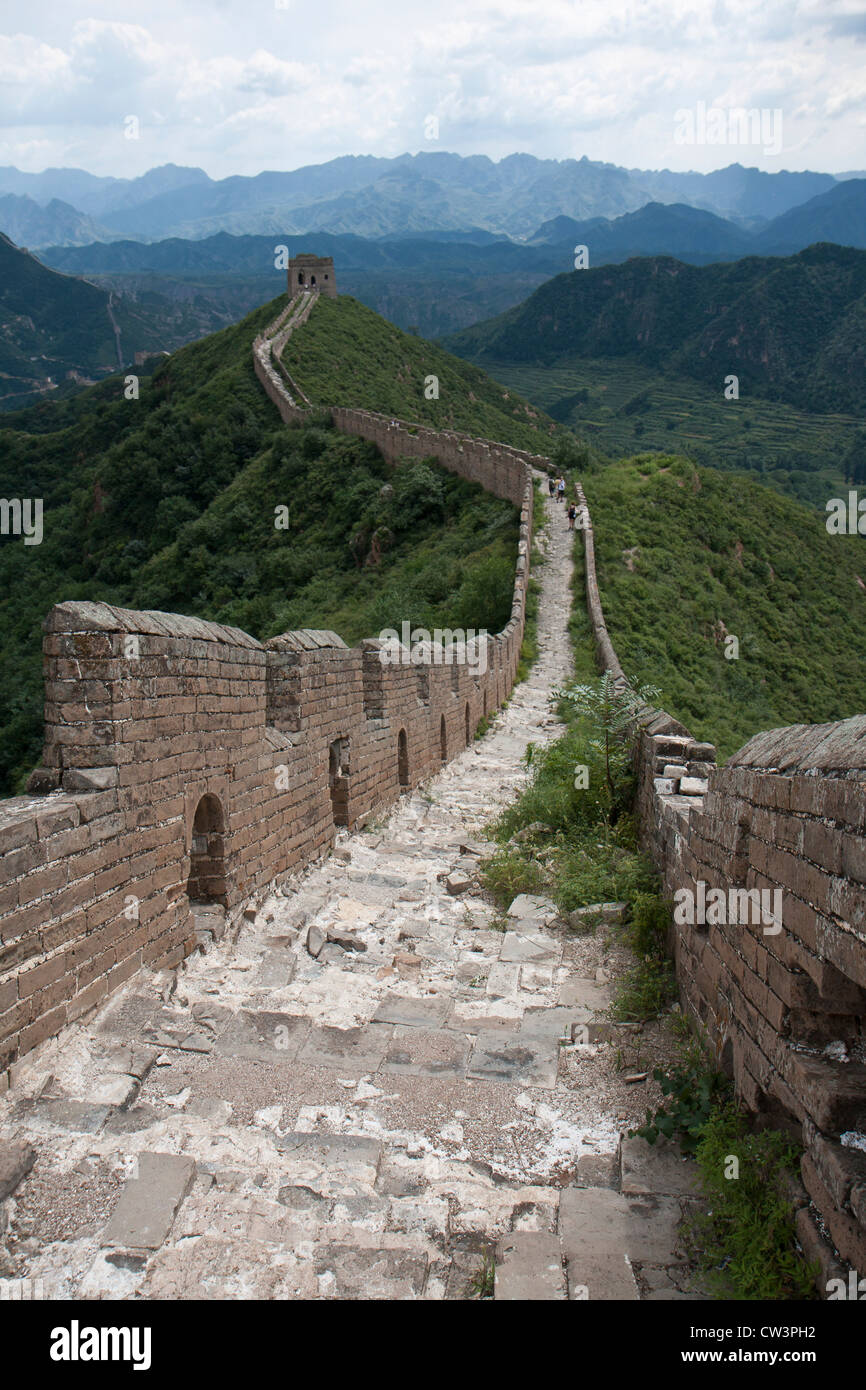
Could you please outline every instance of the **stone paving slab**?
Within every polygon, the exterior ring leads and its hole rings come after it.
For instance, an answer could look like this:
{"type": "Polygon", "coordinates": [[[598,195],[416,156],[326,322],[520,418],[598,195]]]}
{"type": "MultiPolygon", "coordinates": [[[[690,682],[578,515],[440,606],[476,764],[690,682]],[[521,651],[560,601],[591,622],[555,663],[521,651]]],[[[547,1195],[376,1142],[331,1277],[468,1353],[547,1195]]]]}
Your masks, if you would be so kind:
{"type": "Polygon", "coordinates": [[[259,1060],[275,1064],[295,1061],[311,1029],[308,1020],[292,1015],[264,1011],[258,1012],[243,1010],[233,1017],[215,1044],[215,1052],[219,1055],[259,1060]]]}
{"type": "Polygon", "coordinates": [[[0,1202],[11,1195],[33,1166],[36,1158],[36,1152],[30,1144],[25,1142],[0,1142],[0,1202]]]}
{"type": "Polygon", "coordinates": [[[152,1044],[158,1047],[181,1048],[196,1051],[209,1051],[220,1030],[231,1018],[231,1010],[210,1002],[199,1002],[191,1011],[165,1005],[157,999],[138,995],[121,996],[119,1004],[111,1004],[98,1026],[100,1033],[118,1033],[137,1043],[152,1044]]]}
{"type": "Polygon", "coordinates": [[[683,1202],[676,1197],[647,1195],[641,1198],[630,1198],[628,1202],[627,1229],[627,1250],[632,1261],[663,1266],[687,1262],[680,1231],[683,1214],[683,1202]]]}
{"type": "Polygon", "coordinates": [[[111,1106],[63,1099],[24,1100],[17,1105],[13,1114],[16,1119],[32,1121],[39,1127],[45,1126],[83,1133],[98,1134],[111,1112],[111,1106]]]}
{"type": "Polygon", "coordinates": [[[559,1237],[567,1265],[570,1298],[635,1301],[639,1298],[637,1284],[627,1256],[629,1204],[621,1194],[604,1189],[570,1187],[562,1192],[559,1209],[559,1237]]]}
{"type": "Polygon", "coordinates": [[[299,1055],[298,1062],[362,1072],[375,1072],[383,1062],[393,1034],[392,1026],[384,1024],[371,1024],[365,1027],[343,1028],[313,1026],[299,1055]]]}
{"type": "Polygon", "coordinates": [[[514,898],[508,909],[507,916],[519,920],[524,923],[534,923],[538,925],[548,925],[559,918],[559,910],[552,900],[542,895],[521,894],[514,898]]]}
{"type": "Polygon", "coordinates": [[[432,1027],[437,1028],[444,1024],[451,1008],[451,1000],[447,995],[419,998],[390,994],[381,1003],[373,1016],[372,1022],[395,1024],[407,1027],[428,1028],[432,1027]]]}
{"type": "Polygon", "coordinates": [[[292,950],[269,948],[265,953],[260,964],[256,977],[256,985],[261,988],[285,988],[291,983],[296,967],[296,956],[292,950]]]}
{"type": "Polygon", "coordinates": [[[372,1193],[382,1155],[381,1142],[369,1136],[344,1134],[332,1135],[315,1132],[293,1132],[276,1138],[275,1142],[280,1158],[280,1169],[285,1186],[301,1185],[322,1196],[350,1196],[372,1193]]]}
{"type": "Polygon", "coordinates": [[[477,1036],[467,1069],[467,1076],[486,1080],[551,1089],[555,1086],[558,1067],[558,1046],[545,1039],[521,1035],[505,1038],[499,1033],[482,1033],[477,1036]]]}
{"type": "Polygon", "coordinates": [[[356,1300],[377,1300],[398,1301],[421,1298],[424,1289],[429,1263],[426,1254],[403,1248],[391,1249],[366,1249],[350,1245],[333,1244],[317,1254],[315,1266],[320,1296],[356,1300]]]}
{"type": "Polygon", "coordinates": [[[531,1007],[525,1011],[520,1022],[519,1031],[521,1037],[529,1035],[540,1038],[548,1038],[553,1040],[570,1039],[572,1025],[582,1023],[590,1018],[591,1014],[587,1009],[576,1006],[557,1006],[547,1008],[531,1007]]]}
{"type": "Polygon", "coordinates": [[[684,1158],[678,1145],[661,1139],[651,1146],[642,1137],[623,1137],[621,1148],[621,1191],[627,1195],[655,1194],[660,1195],[697,1195],[700,1190],[695,1164],[684,1158]]]}
{"type": "Polygon", "coordinates": [[[611,991],[609,986],[587,979],[572,978],[564,981],[560,986],[559,995],[560,1004],[567,1007],[577,1006],[593,1011],[600,1011],[607,1008],[611,1001],[611,991]]]}
{"type": "Polygon", "coordinates": [[[619,1184],[619,1160],[617,1154],[584,1154],[578,1159],[573,1180],[574,1186],[587,1187],[602,1187],[617,1191],[619,1184]]]}
{"type": "Polygon", "coordinates": [[[469,1052],[469,1045],[466,1039],[452,1031],[436,1030],[426,1030],[416,1027],[396,1026],[381,1067],[381,1073],[402,1072],[431,1076],[459,1076],[464,1073],[469,1052]]]}
{"type": "Polygon", "coordinates": [[[195,1177],[195,1164],[192,1159],[164,1153],[142,1153],[138,1159],[136,1175],[125,1184],[102,1238],[102,1245],[134,1250],[156,1250],[167,1237],[178,1209],[195,1177]]]}
{"type": "Polygon", "coordinates": [[[510,930],[505,933],[499,959],[504,962],[511,962],[535,964],[558,963],[562,953],[562,946],[554,937],[547,937],[534,931],[524,931],[510,930]]]}
{"type": "Polygon", "coordinates": [[[515,1233],[501,1239],[497,1244],[494,1301],[529,1301],[566,1300],[567,1294],[559,1238],[554,1234],[535,1231],[515,1233]]]}
{"type": "Polygon", "coordinates": [[[520,989],[520,965],[516,964],[496,962],[491,968],[488,975],[485,991],[490,998],[504,998],[516,996],[520,989]]]}

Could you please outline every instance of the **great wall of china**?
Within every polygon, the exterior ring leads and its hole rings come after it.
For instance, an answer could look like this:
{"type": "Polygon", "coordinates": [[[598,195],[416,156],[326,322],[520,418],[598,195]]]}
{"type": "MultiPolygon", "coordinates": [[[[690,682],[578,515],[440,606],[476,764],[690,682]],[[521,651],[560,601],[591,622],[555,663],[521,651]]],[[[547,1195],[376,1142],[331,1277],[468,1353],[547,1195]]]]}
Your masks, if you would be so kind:
{"type": "MultiPolygon", "coordinates": [[[[487,671],[436,662],[384,665],[375,638],[349,650],[333,633],[300,631],[261,643],[239,630],[172,614],[145,613],[80,602],[55,606],[45,623],[46,727],[44,758],[25,796],[0,803],[0,1090],[14,1085],[21,1058],[94,1010],[141,969],[172,967],[225,924],[190,904],[207,898],[236,920],[250,900],[329,851],[339,825],[351,828],[428,777],[470,742],[480,720],[502,705],[514,684],[523,632],[532,530],[533,474],[548,461],[505,446],[386,419],[371,412],[332,407],[334,426],[369,440],[390,460],[430,457],[522,509],[511,620],[488,644],[487,671]]],[[[643,842],[669,893],[696,886],[782,890],[782,931],[732,924],[677,924],[671,933],[683,1003],[703,1029],[747,1105],[772,1121],[798,1127],[805,1144],[797,1226],[805,1252],[833,1272],[831,1244],[856,1270],[866,1271],[866,1067],[861,1059],[866,969],[866,718],[761,733],[719,769],[713,750],[661,711],[644,711],[638,753],[638,805],[643,842]]],[[[287,337],[312,312],[316,294],[299,294],[253,347],[255,374],[285,421],[302,420],[312,408],[278,360],[287,337]]],[[[591,521],[583,493],[587,603],[602,668],[623,676],[600,609],[591,521]]]]}
{"type": "MultiPolygon", "coordinates": [[[[452,662],[435,650],[429,660],[384,664],[377,638],[350,649],[331,632],[288,632],[263,644],[239,630],[179,615],[122,610],[102,603],[60,603],[45,620],[45,741],[42,765],[29,780],[30,796],[8,799],[0,807],[0,1077],[35,1046],[91,1011],[143,966],[159,969],[178,963],[214,925],[210,915],[203,926],[189,902],[211,899],[236,918],[252,895],[329,850],[338,825],[352,826],[415,786],[471,741],[479,722],[502,704],[514,683],[523,635],[532,528],[532,468],[545,460],[465,436],[395,425],[369,412],[335,410],[337,427],[374,441],[388,458],[437,455],[443,465],[521,507],[512,614],[503,631],[487,639],[485,661],[452,662]]],[[[305,417],[272,365],[271,342],[294,309],[301,323],[317,298],[308,292],[286,310],[254,348],[255,371],[285,420],[305,417]]]]}

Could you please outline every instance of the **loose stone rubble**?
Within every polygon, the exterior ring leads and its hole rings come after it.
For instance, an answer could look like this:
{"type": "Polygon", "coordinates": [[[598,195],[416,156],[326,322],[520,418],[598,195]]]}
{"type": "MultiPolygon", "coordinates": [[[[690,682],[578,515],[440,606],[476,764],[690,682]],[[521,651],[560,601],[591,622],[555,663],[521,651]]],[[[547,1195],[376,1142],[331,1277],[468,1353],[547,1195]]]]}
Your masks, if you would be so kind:
{"type": "MultiPolygon", "coordinates": [[[[572,933],[546,898],[522,895],[510,906],[504,929],[477,885],[483,826],[517,794],[527,775],[522,754],[558,735],[549,694],[570,672],[567,630],[571,537],[555,507],[547,503],[551,523],[539,626],[539,659],[488,733],[399,805],[383,824],[340,839],[332,857],[246,912],[235,934],[207,929],[208,948],[170,975],[140,975],[96,1015],[28,1056],[0,1109],[0,1277],[41,1280],[47,1298],[279,1298],[458,1299],[478,1296],[484,1260],[496,1251],[496,1299],[695,1298],[677,1230],[683,1210],[695,1201],[692,1165],[620,1133],[642,1115],[641,1100],[601,1055],[614,1027],[599,1017],[611,994],[598,939],[572,933]]],[[[597,906],[599,921],[618,921],[621,903],[597,906]]]]}

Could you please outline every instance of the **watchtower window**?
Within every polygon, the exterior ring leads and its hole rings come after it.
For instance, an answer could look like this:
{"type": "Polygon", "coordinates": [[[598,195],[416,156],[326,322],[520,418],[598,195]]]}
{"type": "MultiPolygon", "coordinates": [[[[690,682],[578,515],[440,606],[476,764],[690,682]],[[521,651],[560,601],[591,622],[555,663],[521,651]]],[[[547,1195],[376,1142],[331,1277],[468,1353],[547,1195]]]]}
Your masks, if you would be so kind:
{"type": "Polygon", "coordinates": [[[329,787],[334,821],[336,825],[349,825],[349,743],[347,738],[338,738],[329,745],[329,787]]]}
{"type": "Polygon", "coordinates": [[[408,788],[409,784],[409,763],[407,737],[405,729],[400,729],[398,737],[398,781],[401,788],[408,788]]]}
{"type": "Polygon", "coordinates": [[[225,828],[223,809],[219,800],[215,795],[207,794],[200,799],[195,812],[192,829],[190,868],[187,890],[190,901],[226,903],[226,885],[224,840],[225,828]]]}

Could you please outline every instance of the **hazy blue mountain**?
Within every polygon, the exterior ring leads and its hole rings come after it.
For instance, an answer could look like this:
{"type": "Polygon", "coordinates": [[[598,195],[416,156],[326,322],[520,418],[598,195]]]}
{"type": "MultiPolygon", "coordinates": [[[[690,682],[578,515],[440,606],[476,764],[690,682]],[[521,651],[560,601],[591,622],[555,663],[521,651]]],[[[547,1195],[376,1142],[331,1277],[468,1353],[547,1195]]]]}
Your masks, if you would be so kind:
{"type": "Polygon", "coordinates": [[[533,245],[544,244],[561,247],[564,251],[577,245],[587,245],[591,264],[599,264],[643,255],[668,254],[691,260],[729,259],[748,254],[755,244],[752,235],[741,227],[712,213],[682,204],[662,204],[654,202],[616,219],[593,219],[583,222],[560,216],[542,225],[530,240],[533,245]]]}
{"type": "Polygon", "coordinates": [[[226,308],[182,287],[182,294],[160,293],[152,283],[136,291],[118,292],[118,286],[101,286],[45,266],[37,258],[0,233],[0,411],[14,410],[47,397],[60,397],[134,362],[136,353],[166,352],[238,319],[244,310],[236,299],[226,308]]]}
{"type": "Polygon", "coordinates": [[[866,248],[866,178],[845,180],[800,206],[783,213],[758,234],[755,244],[764,252],[787,254],[819,241],[861,248],[866,248]]]}
{"type": "MultiPolygon", "coordinates": [[[[38,175],[0,168],[0,193],[26,195],[43,204],[56,197],[100,221],[106,237],[158,240],[174,237],[197,239],[219,233],[271,235],[318,231],[376,237],[417,232],[464,232],[469,228],[522,239],[531,236],[541,223],[563,215],[582,222],[594,218],[615,219],[650,204],[687,204],[750,225],[757,225],[832,188],[836,180],[829,174],[779,172],[772,174],[734,164],[710,174],[631,170],[585,158],[553,161],[519,153],[495,162],[484,156],[461,156],[441,150],[388,158],[349,156],[287,172],[277,171],[212,180],[200,169],[167,165],[134,179],[98,179],[79,170],[47,170],[38,175]]],[[[57,243],[75,238],[53,237],[57,243]]]]}
{"type": "Polygon", "coordinates": [[[724,168],[707,173],[662,171],[650,172],[635,170],[629,171],[634,178],[639,179],[657,201],[685,203],[713,211],[724,217],[753,222],[772,218],[803,202],[832,188],[835,182],[834,176],[822,173],[781,171],[772,174],[735,163],[724,168]]]}
{"type": "Polygon", "coordinates": [[[24,246],[40,246],[55,243],[71,246],[81,245],[104,239],[107,234],[104,228],[69,204],[54,197],[44,207],[29,196],[7,193],[0,196],[0,230],[13,241],[24,246]]]}

